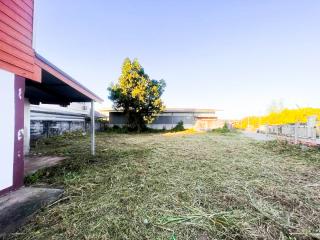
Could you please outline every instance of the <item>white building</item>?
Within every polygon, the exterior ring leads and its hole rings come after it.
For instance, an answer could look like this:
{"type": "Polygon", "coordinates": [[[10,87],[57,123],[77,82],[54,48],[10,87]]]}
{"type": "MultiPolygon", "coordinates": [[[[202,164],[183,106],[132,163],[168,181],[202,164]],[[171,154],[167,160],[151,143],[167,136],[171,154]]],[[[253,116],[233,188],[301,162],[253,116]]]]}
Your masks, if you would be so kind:
{"type": "MultiPolygon", "coordinates": [[[[153,122],[147,126],[154,129],[164,129],[169,130],[175,127],[178,123],[182,121],[186,129],[190,128],[194,128],[198,130],[208,130],[222,127],[225,122],[218,120],[216,114],[216,110],[212,109],[185,108],[167,108],[166,110],[159,114],[153,122]]],[[[127,125],[127,120],[125,114],[121,111],[110,109],[104,109],[100,111],[109,116],[109,126],[117,126],[121,127],[127,125]]]]}

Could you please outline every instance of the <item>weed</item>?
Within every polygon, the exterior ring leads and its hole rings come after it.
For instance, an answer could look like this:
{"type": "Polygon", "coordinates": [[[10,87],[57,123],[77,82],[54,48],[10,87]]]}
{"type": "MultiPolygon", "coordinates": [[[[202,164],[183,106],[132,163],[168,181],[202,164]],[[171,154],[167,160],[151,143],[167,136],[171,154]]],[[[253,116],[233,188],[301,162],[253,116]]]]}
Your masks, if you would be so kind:
{"type": "Polygon", "coordinates": [[[171,132],[175,132],[184,131],[185,130],[183,121],[179,121],[174,128],[171,129],[171,132]]]}

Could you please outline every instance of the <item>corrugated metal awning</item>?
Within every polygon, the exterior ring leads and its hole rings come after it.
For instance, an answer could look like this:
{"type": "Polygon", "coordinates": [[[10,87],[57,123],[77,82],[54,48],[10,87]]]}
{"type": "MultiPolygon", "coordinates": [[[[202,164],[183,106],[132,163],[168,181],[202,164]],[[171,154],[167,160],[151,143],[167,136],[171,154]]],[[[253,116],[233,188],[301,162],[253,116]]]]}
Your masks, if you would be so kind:
{"type": "Polygon", "coordinates": [[[40,67],[41,81],[37,82],[30,80],[26,80],[26,88],[25,97],[29,99],[30,103],[35,104],[43,103],[50,104],[54,104],[67,105],[73,102],[92,102],[90,101],[102,102],[103,100],[88,89],[82,85],[70,76],[51,63],[46,59],[38,54],[36,54],[35,64],[40,67]]]}

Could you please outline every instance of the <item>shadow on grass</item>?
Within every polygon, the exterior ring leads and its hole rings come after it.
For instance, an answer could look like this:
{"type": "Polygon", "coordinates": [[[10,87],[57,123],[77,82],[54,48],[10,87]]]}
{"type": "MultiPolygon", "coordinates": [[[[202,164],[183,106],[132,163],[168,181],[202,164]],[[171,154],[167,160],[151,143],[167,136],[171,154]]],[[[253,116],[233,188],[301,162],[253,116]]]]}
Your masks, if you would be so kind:
{"type": "Polygon", "coordinates": [[[89,168],[96,167],[100,167],[107,168],[121,164],[123,158],[130,156],[134,158],[143,156],[147,153],[147,149],[120,149],[122,148],[114,149],[107,149],[103,146],[99,147],[99,143],[97,146],[96,155],[92,156],[90,152],[90,141],[89,137],[79,132],[75,133],[70,133],[50,138],[42,139],[33,144],[31,151],[31,155],[54,156],[67,156],[68,158],[57,165],[42,169],[30,175],[26,176],[24,181],[26,185],[30,185],[40,183],[45,183],[54,186],[62,186],[65,182],[65,178],[69,176],[82,173],[89,168]]]}

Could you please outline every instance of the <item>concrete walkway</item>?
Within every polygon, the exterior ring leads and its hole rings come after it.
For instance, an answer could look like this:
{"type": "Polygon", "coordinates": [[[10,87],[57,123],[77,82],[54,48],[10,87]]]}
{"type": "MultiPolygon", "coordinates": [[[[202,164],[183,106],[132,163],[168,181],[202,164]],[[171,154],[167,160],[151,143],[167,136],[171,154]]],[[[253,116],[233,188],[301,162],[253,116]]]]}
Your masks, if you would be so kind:
{"type": "Polygon", "coordinates": [[[15,231],[27,221],[33,215],[42,208],[58,200],[63,194],[63,190],[59,189],[35,188],[28,187],[24,187],[16,191],[10,193],[0,198],[0,239],[5,239],[5,235],[15,231]]]}
{"type": "MultiPolygon", "coordinates": [[[[280,140],[287,141],[293,144],[294,144],[294,139],[289,137],[283,136],[269,135],[261,133],[257,133],[253,132],[243,131],[242,134],[246,137],[259,141],[265,141],[280,140]]],[[[297,142],[298,144],[305,145],[311,147],[320,147],[320,139],[309,139],[299,138],[297,142]]]]}
{"type": "Polygon", "coordinates": [[[276,137],[274,136],[261,133],[252,132],[244,131],[241,133],[246,137],[259,141],[269,141],[276,140],[276,137]]]}
{"type": "Polygon", "coordinates": [[[44,168],[50,167],[58,164],[62,161],[68,158],[64,157],[46,156],[27,156],[29,157],[25,157],[24,168],[24,172],[25,176],[32,174],[41,169],[44,168]]]}

